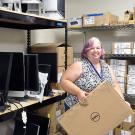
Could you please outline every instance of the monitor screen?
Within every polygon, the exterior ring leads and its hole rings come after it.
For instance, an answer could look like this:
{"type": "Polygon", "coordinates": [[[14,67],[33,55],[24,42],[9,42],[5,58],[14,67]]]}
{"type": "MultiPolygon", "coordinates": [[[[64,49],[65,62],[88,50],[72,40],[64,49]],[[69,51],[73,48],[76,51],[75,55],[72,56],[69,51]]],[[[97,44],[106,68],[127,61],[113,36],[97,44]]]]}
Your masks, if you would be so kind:
{"type": "Polygon", "coordinates": [[[11,73],[12,60],[13,56],[12,53],[4,52],[0,52],[0,64],[1,62],[0,69],[0,106],[5,104],[3,103],[6,101],[7,95],[9,88],[10,73],[11,73]]]}
{"type": "Polygon", "coordinates": [[[46,64],[51,65],[50,71],[50,75],[49,82],[52,83],[57,83],[57,53],[38,53],[38,63],[41,64],[46,64]]]}
{"type": "Polygon", "coordinates": [[[13,55],[12,65],[10,79],[9,85],[9,89],[8,96],[11,97],[23,97],[25,96],[24,81],[24,56],[22,52],[14,52],[13,55]]]}
{"type": "Polygon", "coordinates": [[[30,91],[39,91],[39,83],[38,68],[38,55],[36,54],[25,54],[25,90],[30,91]]]}

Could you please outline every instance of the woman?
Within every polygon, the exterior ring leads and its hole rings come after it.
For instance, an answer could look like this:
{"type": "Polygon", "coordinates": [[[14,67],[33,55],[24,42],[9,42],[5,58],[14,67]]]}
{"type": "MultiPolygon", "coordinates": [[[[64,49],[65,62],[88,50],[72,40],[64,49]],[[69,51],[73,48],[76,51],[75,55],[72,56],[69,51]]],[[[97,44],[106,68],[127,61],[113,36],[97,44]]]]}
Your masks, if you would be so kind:
{"type": "Polygon", "coordinates": [[[99,39],[95,37],[93,37],[89,39],[85,45],[82,51],[81,57],[81,61],[73,63],[63,74],[61,78],[61,82],[60,83],[62,87],[66,92],[67,90],[68,95],[65,100],[65,110],[67,110],[78,102],[84,100],[88,95],[90,91],[91,91],[98,85],[103,81],[105,80],[112,84],[115,89],[120,95],[123,99],[123,95],[121,91],[118,83],[111,69],[107,63],[102,59],[104,54],[104,50],[99,39]]]}

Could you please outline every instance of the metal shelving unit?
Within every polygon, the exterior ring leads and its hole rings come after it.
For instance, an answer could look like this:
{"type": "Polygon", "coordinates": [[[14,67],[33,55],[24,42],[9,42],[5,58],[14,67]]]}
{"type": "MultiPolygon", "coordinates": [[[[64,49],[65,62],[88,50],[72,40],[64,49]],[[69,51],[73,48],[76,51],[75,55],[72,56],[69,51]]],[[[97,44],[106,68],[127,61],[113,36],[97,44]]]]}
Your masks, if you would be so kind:
{"type": "Polygon", "coordinates": [[[134,60],[135,58],[135,54],[106,54],[105,57],[105,59],[113,59],[126,60],[134,60]]]}
{"type": "MultiPolygon", "coordinates": [[[[61,20],[49,19],[45,17],[29,14],[6,10],[2,8],[0,8],[0,27],[7,28],[23,30],[26,30],[27,32],[27,53],[31,52],[30,51],[31,45],[31,30],[44,29],[53,29],[64,28],[65,30],[65,69],[67,66],[67,22],[65,20],[61,20]]],[[[64,94],[52,97],[51,98],[44,101],[43,102],[42,104],[38,103],[30,106],[26,109],[33,109],[31,110],[35,109],[48,105],[61,100],[65,98],[66,96],[65,92],[64,94]]],[[[1,114],[0,119],[0,123],[3,119],[4,120],[11,118],[10,116],[15,113],[15,111],[4,114],[1,114]]]]}
{"type": "Polygon", "coordinates": [[[129,24],[125,25],[120,25],[106,26],[98,26],[84,27],[78,27],[68,28],[69,31],[78,31],[82,32],[95,31],[108,31],[112,30],[110,31],[116,30],[114,31],[121,30],[131,30],[135,29],[135,24],[129,24]]]}
{"type": "Polygon", "coordinates": [[[44,29],[55,29],[64,28],[65,30],[65,61],[65,68],[67,68],[67,37],[68,33],[67,28],[67,21],[63,20],[59,20],[51,19],[41,16],[31,14],[23,13],[18,13],[20,12],[6,10],[2,8],[0,8],[0,27],[16,29],[23,30],[27,30],[27,53],[30,53],[31,47],[31,30],[44,29]]]}
{"type": "MultiPolygon", "coordinates": [[[[84,27],[80,27],[68,28],[69,31],[83,32],[84,34],[85,37],[86,35],[86,33],[90,31],[93,32],[100,32],[101,30],[101,32],[105,31],[103,32],[110,31],[135,31],[135,24],[128,24],[126,25],[121,25],[105,26],[98,26],[84,27]]],[[[105,59],[112,59],[127,60],[135,60],[135,54],[106,54],[105,57],[105,59]]],[[[125,94],[125,99],[130,102],[132,106],[135,106],[135,95],[129,95],[125,94]]]]}

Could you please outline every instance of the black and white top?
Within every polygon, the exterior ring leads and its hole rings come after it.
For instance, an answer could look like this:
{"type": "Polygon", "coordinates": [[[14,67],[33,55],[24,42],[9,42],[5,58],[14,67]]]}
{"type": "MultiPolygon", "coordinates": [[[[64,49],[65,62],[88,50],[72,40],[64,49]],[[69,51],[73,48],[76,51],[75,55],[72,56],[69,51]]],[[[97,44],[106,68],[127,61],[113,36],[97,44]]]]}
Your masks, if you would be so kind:
{"type": "MultiPolygon", "coordinates": [[[[87,92],[90,92],[91,91],[99,85],[102,81],[106,80],[107,81],[111,84],[113,84],[113,83],[110,71],[108,65],[104,60],[100,60],[101,67],[101,71],[97,71],[88,59],[84,58],[81,61],[82,65],[82,69],[83,71],[79,78],[74,82],[79,88],[87,92]]],[[[77,103],[78,101],[77,97],[70,94],[69,93],[65,100],[65,103],[70,107],[77,103]]]]}

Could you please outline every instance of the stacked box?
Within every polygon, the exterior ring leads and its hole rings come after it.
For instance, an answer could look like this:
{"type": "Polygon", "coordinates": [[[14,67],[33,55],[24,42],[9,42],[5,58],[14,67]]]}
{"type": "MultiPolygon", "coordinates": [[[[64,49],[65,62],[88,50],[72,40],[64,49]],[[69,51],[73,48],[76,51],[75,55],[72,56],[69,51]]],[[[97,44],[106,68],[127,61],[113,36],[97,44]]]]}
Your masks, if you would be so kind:
{"type": "Polygon", "coordinates": [[[123,91],[121,92],[125,93],[126,87],[126,83],[127,69],[127,61],[125,60],[121,60],[111,59],[110,62],[110,66],[114,72],[117,79],[119,81],[120,87],[123,91]]]}
{"type": "Polygon", "coordinates": [[[112,44],[112,54],[132,54],[133,44],[132,42],[116,42],[112,44]]]}
{"type": "Polygon", "coordinates": [[[128,71],[127,84],[127,94],[135,94],[135,65],[128,65],[128,71]]]}
{"type": "Polygon", "coordinates": [[[65,112],[64,107],[64,101],[63,100],[52,104],[40,109],[36,110],[36,113],[39,114],[39,115],[44,117],[48,117],[48,113],[49,114],[50,120],[50,124],[49,135],[53,135],[57,132],[58,120],[61,114],[63,114],[65,112]]]}
{"type": "Polygon", "coordinates": [[[135,43],[133,43],[132,52],[132,54],[135,54],[135,43]]]}
{"type": "MultiPolygon", "coordinates": [[[[65,49],[64,44],[60,43],[41,43],[33,45],[32,44],[31,50],[33,51],[31,52],[38,53],[57,53],[57,59],[58,73],[63,72],[65,69],[65,49]]],[[[67,48],[67,65],[71,65],[73,62],[73,47],[69,46],[67,48]]]]}

